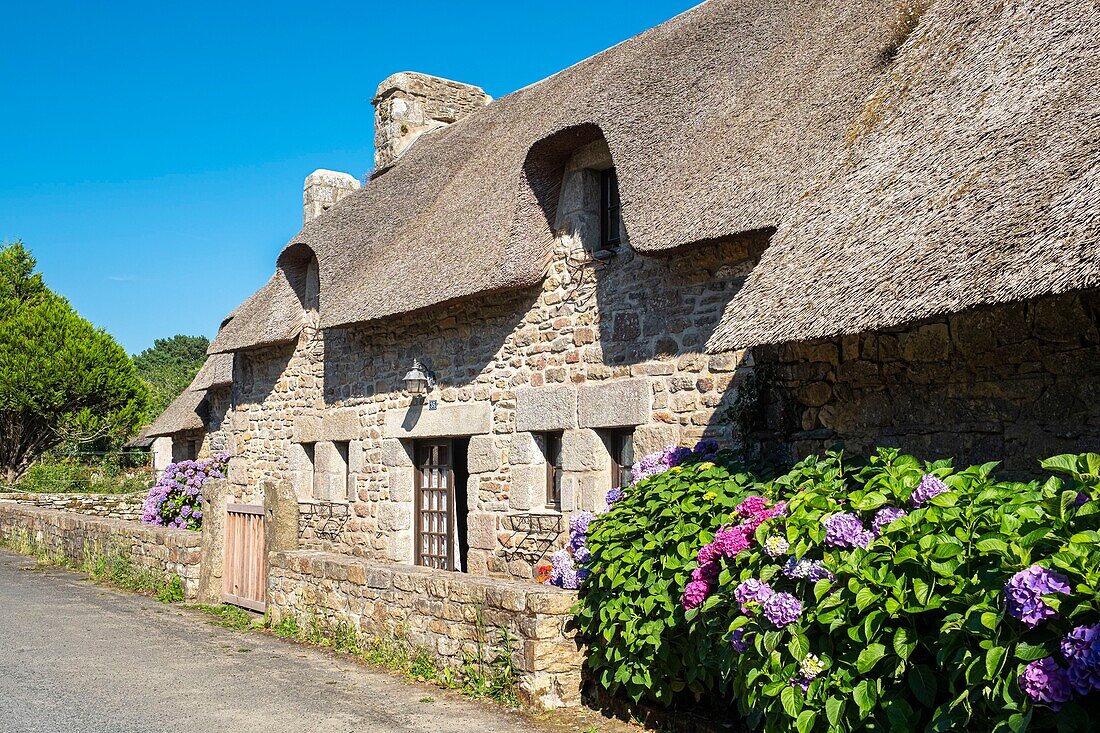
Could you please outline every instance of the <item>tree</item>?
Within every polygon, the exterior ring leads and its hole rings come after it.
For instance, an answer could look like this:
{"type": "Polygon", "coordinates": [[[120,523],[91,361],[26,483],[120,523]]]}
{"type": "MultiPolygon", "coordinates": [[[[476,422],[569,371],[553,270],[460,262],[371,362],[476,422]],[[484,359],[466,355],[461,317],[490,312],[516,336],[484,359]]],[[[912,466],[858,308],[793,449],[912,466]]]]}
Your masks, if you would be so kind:
{"type": "Polygon", "coordinates": [[[147,385],[150,395],[146,421],[152,421],[190,384],[205,360],[209,341],[205,336],[177,335],[167,339],[156,339],[153,346],[134,357],[134,363],[138,374],[147,385]]]}
{"type": "Polygon", "coordinates": [[[147,403],[147,390],[135,371],[132,360],[112,337],[75,313],[67,300],[52,292],[34,271],[37,262],[19,241],[0,247],[0,478],[10,485],[15,483],[41,455],[65,442],[83,443],[106,438],[114,442],[125,440],[139,425],[147,403]]]}

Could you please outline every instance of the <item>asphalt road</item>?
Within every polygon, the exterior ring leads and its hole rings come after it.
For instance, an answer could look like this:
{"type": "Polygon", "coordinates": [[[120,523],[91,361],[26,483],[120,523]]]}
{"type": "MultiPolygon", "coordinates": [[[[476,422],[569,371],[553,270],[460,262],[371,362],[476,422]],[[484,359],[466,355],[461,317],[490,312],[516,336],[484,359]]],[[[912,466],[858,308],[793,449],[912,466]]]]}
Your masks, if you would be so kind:
{"type": "Polygon", "coordinates": [[[71,572],[36,566],[34,561],[0,549],[0,733],[65,732],[84,733],[131,733],[253,731],[261,733],[394,732],[468,733],[540,730],[531,720],[427,686],[408,684],[385,672],[374,671],[322,651],[253,632],[239,632],[209,625],[198,612],[98,586],[71,572]]]}

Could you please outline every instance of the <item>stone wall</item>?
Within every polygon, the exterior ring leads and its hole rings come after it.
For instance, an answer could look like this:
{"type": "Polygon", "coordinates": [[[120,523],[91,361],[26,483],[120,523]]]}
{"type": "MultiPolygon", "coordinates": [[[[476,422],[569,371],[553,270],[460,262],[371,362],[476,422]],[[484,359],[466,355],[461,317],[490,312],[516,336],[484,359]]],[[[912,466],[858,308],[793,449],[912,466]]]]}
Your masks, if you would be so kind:
{"type": "Polygon", "coordinates": [[[102,518],[23,505],[15,502],[0,501],[0,541],[16,543],[27,540],[55,555],[59,555],[78,567],[90,557],[104,555],[129,557],[136,565],[181,577],[186,598],[195,599],[198,588],[201,552],[201,533],[144,525],[137,522],[102,518]]]}
{"type": "Polygon", "coordinates": [[[1022,477],[1037,473],[1039,459],[1062,453],[1100,450],[1100,291],[1094,290],[980,309],[865,334],[784,346],[757,361],[774,369],[773,401],[768,417],[769,424],[785,426],[785,431],[764,436],[773,451],[803,456],[842,441],[850,451],[865,452],[877,445],[897,446],[926,458],[953,456],[964,465],[994,460],[1003,461],[1004,474],[1022,477]]]}
{"type": "Polygon", "coordinates": [[[538,705],[548,709],[579,703],[583,655],[565,627],[577,594],[527,582],[474,577],[456,573],[441,573],[413,566],[379,564],[341,555],[312,551],[272,552],[268,596],[268,611],[274,624],[291,616],[301,625],[310,623],[311,615],[324,624],[347,623],[366,636],[397,636],[426,651],[445,665],[459,667],[470,657],[489,660],[500,654],[511,654],[521,689],[538,705]]]}
{"type": "Polygon", "coordinates": [[[141,519],[143,506],[147,493],[143,492],[128,494],[97,494],[0,492],[0,500],[9,500],[29,505],[109,518],[136,521],[141,519]]]}

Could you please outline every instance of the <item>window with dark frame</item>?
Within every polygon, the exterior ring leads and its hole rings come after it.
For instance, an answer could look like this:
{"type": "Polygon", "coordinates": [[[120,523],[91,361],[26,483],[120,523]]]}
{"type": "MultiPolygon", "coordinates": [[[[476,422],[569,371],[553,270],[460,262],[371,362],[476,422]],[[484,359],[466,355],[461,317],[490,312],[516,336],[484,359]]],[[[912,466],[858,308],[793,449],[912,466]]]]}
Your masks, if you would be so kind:
{"type": "Polygon", "coordinates": [[[546,508],[560,511],[561,504],[563,473],[562,468],[562,432],[549,432],[542,435],[542,445],[546,467],[546,508]]]}
{"type": "Polygon", "coordinates": [[[304,468],[308,471],[308,480],[309,498],[317,498],[317,480],[315,443],[300,443],[303,455],[306,461],[304,468]]]}
{"type": "Polygon", "coordinates": [[[611,459],[611,488],[623,488],[629,485],[631,478],[631,470],[634,462],[633,441],[634,429],[615,429],[601,431],[605,446],[611,459]]]}
{"type": "Polygon", "coordinates": [[[334,441],[333,444],[338,460],[337,468],[338,474],[338,478],[337,489],[339,489],[338,495],[330,498],[336,498],[353,500],[355,497],[351,496],[350,489],[351,485],[350,480],[349,463],[350,445],[350,441],[334,441]]]}
{"type": "Polygon", "coordinates": [[[621,241],[621,232],[620,228],[621,216],[621,211],[617,175],[614,167],[600,172],[601,188],[600,206],[601,234],[600,244],[603,249],[612,250],[617,249],[621,241]]]}

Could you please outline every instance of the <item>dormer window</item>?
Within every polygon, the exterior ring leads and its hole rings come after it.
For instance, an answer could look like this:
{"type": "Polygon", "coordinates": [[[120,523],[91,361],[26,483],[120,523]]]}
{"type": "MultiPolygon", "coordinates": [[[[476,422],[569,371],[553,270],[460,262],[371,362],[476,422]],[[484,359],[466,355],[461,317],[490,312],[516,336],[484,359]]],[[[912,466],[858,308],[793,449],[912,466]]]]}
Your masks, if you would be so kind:
{"type": "Polygon", "coordinates": [[[621,232],[620,227],[621,211],[617,176],[614,168],[609,168],[600,172],[600,185],[601,189],[600,200],[600,247],[605,250],[616,250],[621,242],[621,232]]]}

